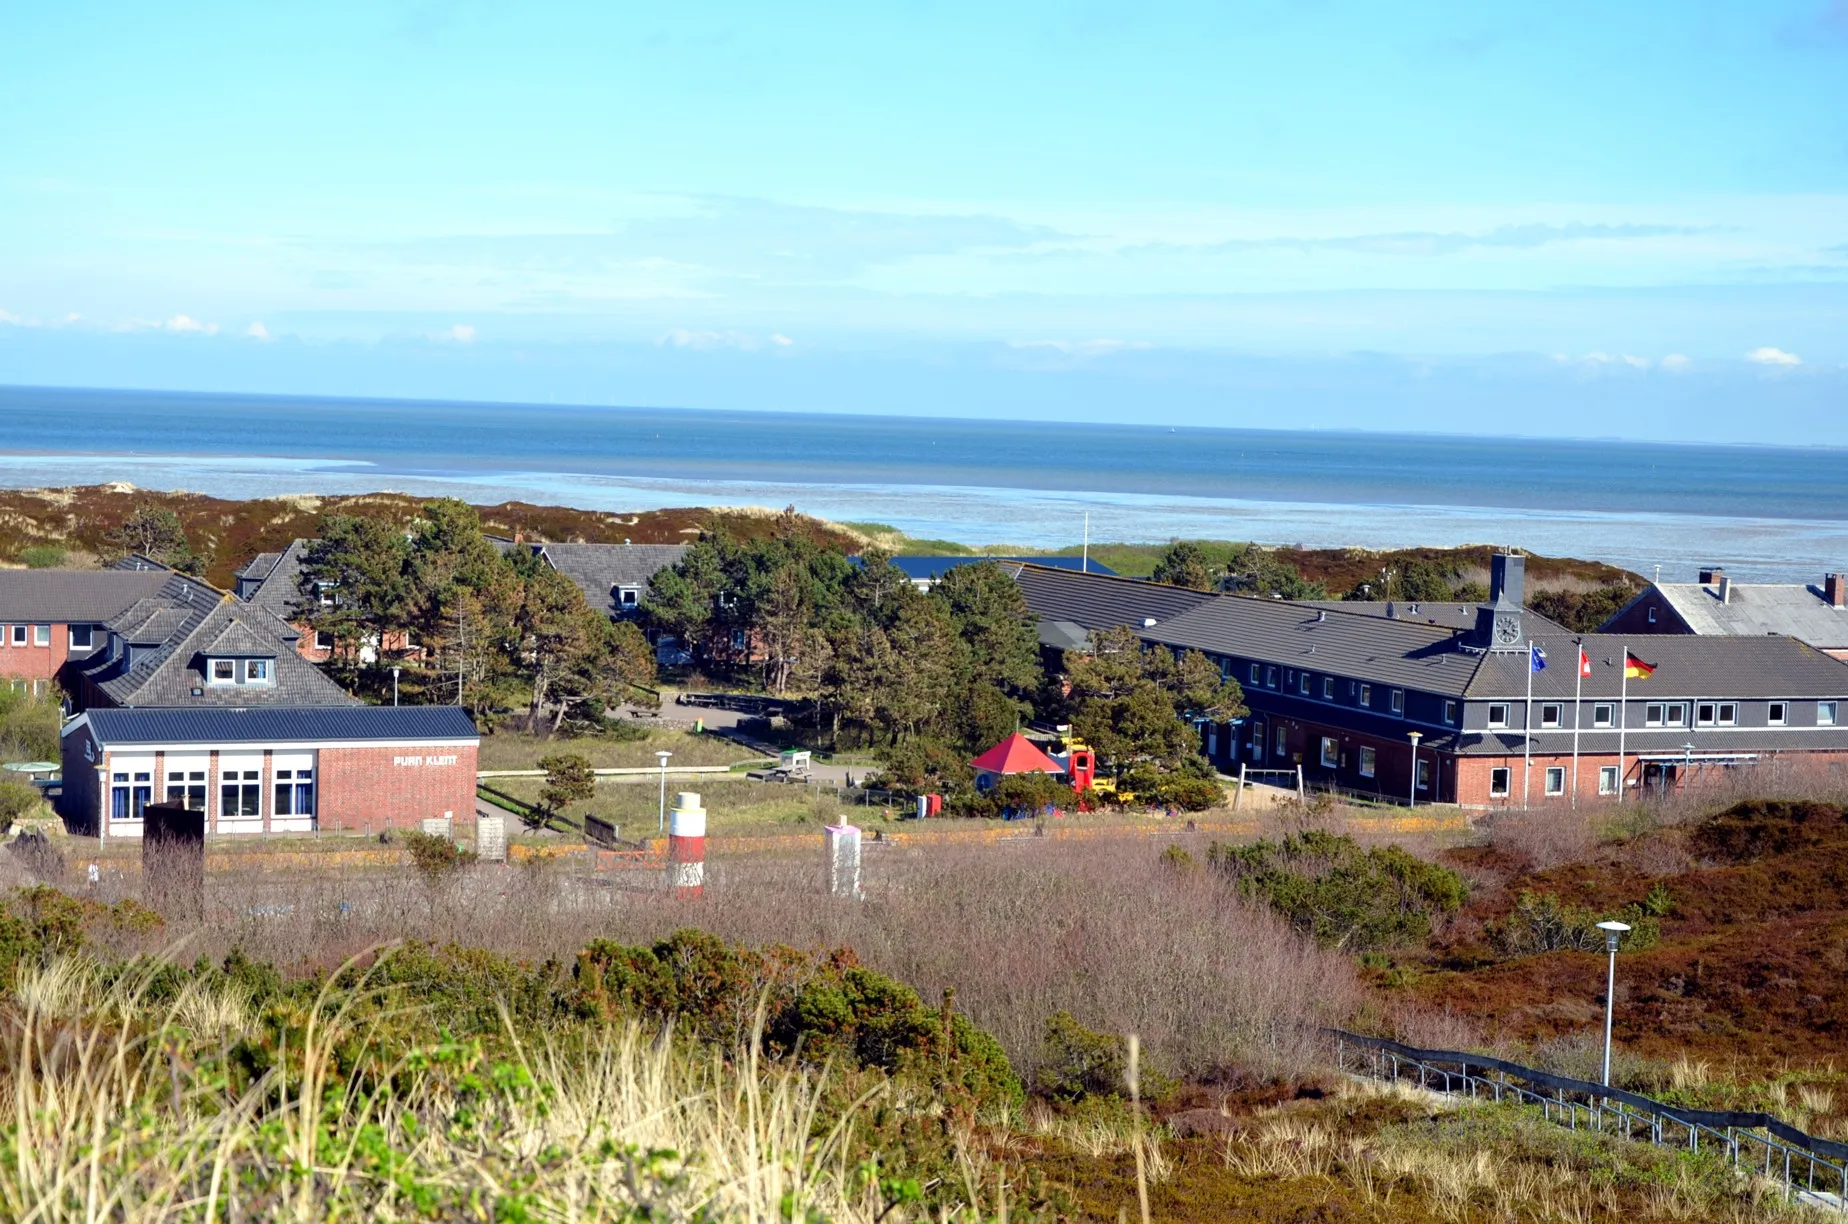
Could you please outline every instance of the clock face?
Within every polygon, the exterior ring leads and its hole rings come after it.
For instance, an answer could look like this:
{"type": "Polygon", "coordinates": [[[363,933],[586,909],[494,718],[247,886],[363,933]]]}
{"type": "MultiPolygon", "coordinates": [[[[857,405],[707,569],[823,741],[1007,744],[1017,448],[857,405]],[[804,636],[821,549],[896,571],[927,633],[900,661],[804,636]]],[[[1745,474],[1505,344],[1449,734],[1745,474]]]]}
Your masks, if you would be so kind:
{"type": "Polygon", "coordinates": [[[1501,646],[1511,646],[1518,645],[1522,638],[1520,618],[1514,616],[1499,616],[1495,618],[1492,631],[1494,644],[1501,646]]]}

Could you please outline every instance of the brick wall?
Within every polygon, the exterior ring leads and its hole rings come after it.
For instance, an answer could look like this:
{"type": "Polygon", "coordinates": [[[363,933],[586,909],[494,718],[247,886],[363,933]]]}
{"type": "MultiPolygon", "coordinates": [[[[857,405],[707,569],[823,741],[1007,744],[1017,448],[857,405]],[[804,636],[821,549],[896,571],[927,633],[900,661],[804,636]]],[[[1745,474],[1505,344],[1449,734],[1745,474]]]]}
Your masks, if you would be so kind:
{"type": "Polygon", "coordinates": [[[50,643],[47,647],[34,644],[37,626],[27,624],[27,645],[19,646],[13,644],[12,623],[0,624],[0,679],[51,682],[68,657],[68,625],[50,624],[50,643]]]}
{"type": "Polygon", "coordinates": [[[319,754],[320,788],[318,825],[322,830],[401,828],[416,828],[423,819],[451,814],[458,823],[473,820],[476,787],[477,749],[472,746],[398,746],[322,749],[319,754]]]}

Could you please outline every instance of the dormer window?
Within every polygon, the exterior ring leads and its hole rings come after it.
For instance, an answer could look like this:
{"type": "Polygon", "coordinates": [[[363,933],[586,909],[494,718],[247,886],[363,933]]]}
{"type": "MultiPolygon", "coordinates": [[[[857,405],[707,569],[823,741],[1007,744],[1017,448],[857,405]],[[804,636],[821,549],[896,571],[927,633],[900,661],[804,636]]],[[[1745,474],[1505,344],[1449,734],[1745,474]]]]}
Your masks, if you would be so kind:
{"type": "Polygon", "coordinates": [[[212,658],[207,660],[206,671],[207,683],[213,686],[226,686],[247,685],[266,686],[272,683],[273,673],[273,661],[268,658],[212,658]]]}
{"type": "Polygon", "coordinates": [[[625,610],[634,610],[639,606],[640,598],[640,588],[632,586],[619,586],[614,589],[614,601],[617,606],[625,610]]]}

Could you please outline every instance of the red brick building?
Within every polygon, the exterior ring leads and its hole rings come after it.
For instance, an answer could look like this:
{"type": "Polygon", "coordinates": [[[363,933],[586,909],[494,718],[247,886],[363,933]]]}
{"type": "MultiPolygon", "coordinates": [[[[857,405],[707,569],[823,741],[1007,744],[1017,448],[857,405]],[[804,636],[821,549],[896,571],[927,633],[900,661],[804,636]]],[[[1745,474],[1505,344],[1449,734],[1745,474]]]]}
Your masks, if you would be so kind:
{"type": "Polygon", "coordinates": [[[133,558],[127,567],[93,571],[63,570],[0,570],[0,681],[44,695],[67,677],[66,663],[87,661],[106,640],[104,625],[138,601],[158,594],[171,572],[162,567],[133,558]]]}
{"type": "Polygon", "coordinates": [[[63,732],[63,789],[57,808],[73,832],[108,837],[140,837],[142,809],[153,800],[177,802],[204,812],[209,834],[285,834],[415,828],[427,818],[473,818],[479,737],[465,710],[446,706],[384,707],[354,705],[329,708],[236,708],[94,709],[70,721],[63,732]]]}
{"type": "Polygon", "coordinates": [[[1049,652],[1085,648],[1091,632],[1126,624],[1149,646],[1203,653],[1242,686],[1249,715],[1233,723],[1199,722],[1202,750],[1220,770],[1300,771],[1309,786],[1402,802],[1449,802],[1477,808],[1610,803],[1641,791],[1701,784],[1745,769],[1770,777],[1821,772],[1848,780],[1848,665],[1791,636],[1574,635],[1529,615],[1522,605],[1522,558],[1496,557],[1491,601],[1445,623],[1321,605],[1208,593],[1024,565],[1015,571],[1049,652]],[[1626,658],[1643,664],[1626,680],[1626,658]]]}

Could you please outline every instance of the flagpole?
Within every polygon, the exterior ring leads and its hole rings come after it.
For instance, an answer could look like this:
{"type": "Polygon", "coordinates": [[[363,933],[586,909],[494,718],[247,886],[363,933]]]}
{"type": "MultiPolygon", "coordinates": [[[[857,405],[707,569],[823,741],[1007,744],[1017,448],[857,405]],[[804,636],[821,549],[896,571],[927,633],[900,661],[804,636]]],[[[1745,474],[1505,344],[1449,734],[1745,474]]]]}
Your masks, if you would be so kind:
{"type": "Polygon", "coordinates": [[[1575,640],[1575,657],[1574,661],[1575,679],[1574,719],[1572,752],[1573,760],[1571,795],[1571,807],[1576,808],[1577,789],[1579,779],[1582,682],[1586,665],[1586,656],[1582,647],[1582,638],[1575,640]]]}
{"type": "Polygon", "coordinates": [[[1619,716],[1619,775],[1617,793],[1617,803],[1622,804],[1627,783],[1627,768],[1625,759],[1627,720],[1627,683],[1629,675],[1629,656],[1626,645],[1620,644],[1619,649],[1622,666],[1622,677],[1620,691],[1619,716]]]}
{"type": "Polygon", "coordinates": [[[1530,807],[1531,756],[1532,738],[1532,689],[1534,669],[1534,644],[1529,640],[1527,653],[1529,666],[1526,670],[1526,693],[1523,730],[1524,737],[1523,808],[1530,807]]]}

